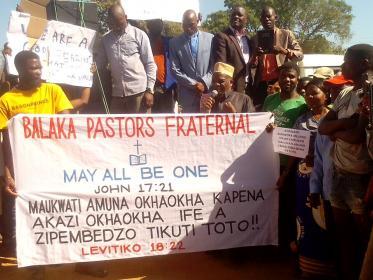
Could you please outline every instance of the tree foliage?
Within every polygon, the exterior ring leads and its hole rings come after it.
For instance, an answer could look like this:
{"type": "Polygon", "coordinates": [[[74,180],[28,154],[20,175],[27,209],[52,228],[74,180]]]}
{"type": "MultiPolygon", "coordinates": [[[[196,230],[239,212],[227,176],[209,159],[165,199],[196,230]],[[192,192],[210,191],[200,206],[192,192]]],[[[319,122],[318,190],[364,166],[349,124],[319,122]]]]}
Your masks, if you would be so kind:
{"type": "Polygon", "coordinates": [[[227,11],[219,11],[207,16],[206,20],[203,24],[203,27],[207,30],[212,33],[216,33],[220,31],[221,31],[227,27],[229,23],[229,12],[227,11]]]}
{"type": "Polygon", "coordinates": [[[173,37],[180,35],[183,31],[181,23],[175,22],[171,22],[168,21],[164,22],[164,32],[166,36],[173,37]]]}
{"type": "MultiPolygon", "coordinates": [[[[249,15],[249,22],[248,29],[251,33],[255,33],[260,27],[260,23],[259,19],[262,8],[266,5],[274,7],[279,17],[277,24],[279,27],[292,30],[302,46],[305,53],[334,53],[344,51],[340,46],[350,38],[351,34],[350,28],[352,19],[352,7],[347,4],[344,0],[251,0],[225,0],[224,5],[229,10],[236,6],[241,6],[245,7],[249,15]]],[[[219,11],[208,16],[203,26],[211,32],[216,32],[221,30],[229,25],[229,17],[227,11],[219,11]]]]}
{"type": "Polygon", "coordinates": [[[99,23],[99,32],[103,34],[104,33],[108,31],[107,20],[107,12],[108,8],[112,5],[121,2],[117,0],[96,0],[98,17],[99,23]]]}

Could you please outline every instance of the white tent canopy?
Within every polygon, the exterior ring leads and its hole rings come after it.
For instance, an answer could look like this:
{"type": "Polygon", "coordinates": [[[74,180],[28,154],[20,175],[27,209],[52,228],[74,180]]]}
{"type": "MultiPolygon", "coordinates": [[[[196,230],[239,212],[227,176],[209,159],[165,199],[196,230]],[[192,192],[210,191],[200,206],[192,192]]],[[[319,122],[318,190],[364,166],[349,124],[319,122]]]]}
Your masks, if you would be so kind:
{"type": "Polygon", "coordinates": [[[200,0],[159,0],[155,1],[147,0],[121,0],[122,5],[124,8],[129,19],[146,20],[159,18],[164,20],[176,22],[181,22],[183,13],[189,9],[193,9],[198,13],[200,10],[200,0]]]}

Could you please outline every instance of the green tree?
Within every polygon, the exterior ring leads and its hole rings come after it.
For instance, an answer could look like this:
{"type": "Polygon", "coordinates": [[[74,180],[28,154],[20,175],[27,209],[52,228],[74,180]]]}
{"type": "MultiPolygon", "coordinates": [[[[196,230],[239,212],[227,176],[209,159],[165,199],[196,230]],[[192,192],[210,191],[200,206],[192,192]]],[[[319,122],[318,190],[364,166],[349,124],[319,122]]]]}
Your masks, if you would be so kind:
{"type": "Polygon", "coordinates": [[[303,42],[302,47],[305,53],[310,53],[335,54],[344,54],[345,50],[341,46],[329,41],[322,35],[318,35],[313,38],[305,41],[303,42]]]}
{"type": "MultiPolygon", "coordinates": [[[[225,0],[224,5],[229,10],[235,6],[239,5],[245,7],[249,14],[249,22],[248,29],[251,33],[255,33],[260,27],[260,17],[261,9],[266,5],[274,7],[279,17],[277,25],[282,28],[292,30],[302,46],[305,53],[338,53],[344,50],[340,46],[351,37],[351,33],[350,29],[352,18],[352,8],[343,0],[269,0],[265,1],[259,0],[225,0]]],[[[208,16],[203,26],[211,32],[216,32],[228,26],[229,22],[227,11],[219,11],[208,16]]]]}
{"type": "Polygon", "coordinates": [[[165,21],[164,24],[164,32],[166,36],[173,37],[180,35],[183,32],[182,25],[181,23],[175,22],[165,21]]]}
{"type": "Polygon", "coordinates": [[[107,11],[110,6],[117,3],[120,3],[120,1],[116,0],[96,0],[97,7],[97,11],[99,24],[99,32],[102,34],[108,31],[107,20],[107,11]]]}
{"type": "Polygon", "coordinates": [[[205,29],[212,33],[216,33],[223,30],[224,29],[228,26],[229,22],[229,12],[227,11],[219,11],[207,16],[206,20],[204,21],[203,26],[205,29]]]}

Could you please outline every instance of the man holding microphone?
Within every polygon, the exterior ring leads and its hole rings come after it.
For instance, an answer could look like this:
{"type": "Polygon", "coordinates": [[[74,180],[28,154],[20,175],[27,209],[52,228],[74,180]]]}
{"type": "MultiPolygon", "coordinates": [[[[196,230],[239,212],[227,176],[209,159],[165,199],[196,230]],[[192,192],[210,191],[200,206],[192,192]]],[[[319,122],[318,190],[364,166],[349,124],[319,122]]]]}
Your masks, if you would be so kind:
{"type": "Polygon", "coordinates": [[[246,95],[232,90],[234,67],[228,64],[220,62],[217,62],[214,66],[211,89],[213,90],[210,93],[202,95],[200,103],[200,113],[248,113],[255,112],[255,108],[250,97],[246,95]]]}

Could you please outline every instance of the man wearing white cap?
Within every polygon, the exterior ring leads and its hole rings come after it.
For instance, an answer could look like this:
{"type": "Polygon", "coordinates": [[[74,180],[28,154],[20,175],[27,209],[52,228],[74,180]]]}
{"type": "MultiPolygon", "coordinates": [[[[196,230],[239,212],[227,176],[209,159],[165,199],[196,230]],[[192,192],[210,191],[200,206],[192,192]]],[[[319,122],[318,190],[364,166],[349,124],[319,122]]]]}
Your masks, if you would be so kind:
{"type": "Polygon", "coordinates": [[[244,94],[238,92],[232,91],[234,68],[233,66],[221,62],[217,62],[214,66],[213,74],[212,79],[212,91],[216,93],[217,91],[217,95],[213,98],[213,94],[203,94],[200,103],[200,109],[201,113],[206,113],[210,112],[215,113],[248,113],[255,112],[255,108],[250,97],[244,94]]]}
{"type": "Polygon", "coordinates": [[[312,76],[317,78],[326,79],[330,79],[334,77],[334,70],[328,67],[320,67],[318,68],[317,68],[312,76]]]}

